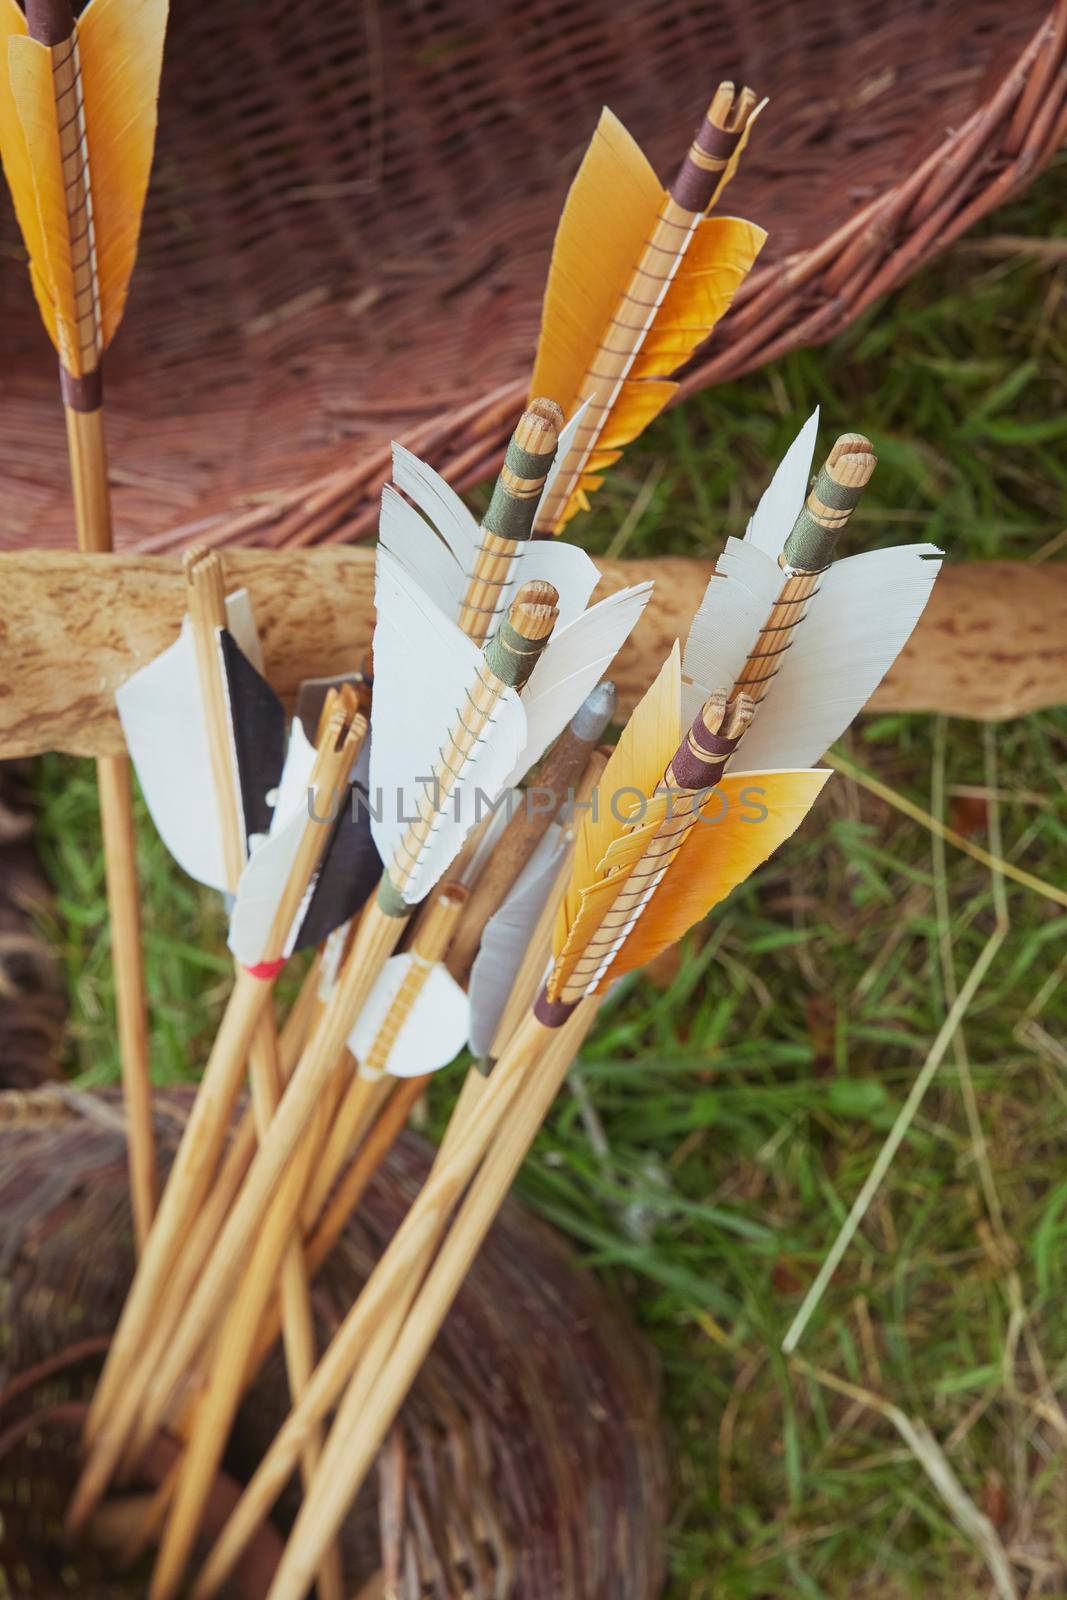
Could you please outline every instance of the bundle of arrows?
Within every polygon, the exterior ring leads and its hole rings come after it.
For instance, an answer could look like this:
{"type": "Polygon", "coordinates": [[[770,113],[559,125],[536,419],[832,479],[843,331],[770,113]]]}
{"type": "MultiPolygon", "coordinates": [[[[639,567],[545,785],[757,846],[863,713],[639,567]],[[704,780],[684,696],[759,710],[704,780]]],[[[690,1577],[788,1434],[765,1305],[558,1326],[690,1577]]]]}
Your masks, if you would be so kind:
{"type": "MultiPolygon", "coordinates": [[[[752,92],[721,84],[669,189],[618,121],[605,110],[567,198],[553,252],[530,396],[480,521],[436,472],[399,444],[382,498],[373,654],[344,677],[305,682],[291,723],[268,681],[247,594],[227,591],[224,558],[201,548],[186,552],[187,615],[177,638],[119,690],[121,724],[153,822],[182,869],[227,897],[234,983],[118,1324],[87,1418],[84,1467],[68,1513],[72,1531],[90,1534],[103,1497],[132,1483],[161,1431],[175,1442],[174,1466],[129,1528],[128,1557],[156,1548],[151,1600],[220,1594],[295,1471],[304,1496],[268,1593],[275,1600],[346,1594],[337,1534],[471,1263],[604,998],[620,978],[667,948],[765,862],[803,822],[829,776],[815,764],[861,708],[909,636],[932,589],[940,552],[920,543],[833,560],[837,543],[876,466],[873,446],[858,433],[839,436],[813,478],[818,414],[801,428],[740,538],[727,540],[685,643],[677,642],[612,748],[611,661],[653,598],[646,583],[594,600],[600,573],[586,553],[556,536],[587,504],[609,466],[672,396],[674,374],[724,314],[764,241],[759,227],[717,211],[760,109],[752,92]],[[467,1052],[468,1065],[430,1174],[359,1296],[324,1348],[318,1348],[308,1289],[429,1080],[467,1052]],[[212,1546],[201,1536],[205,1509],[243,1393],[280,1337],[292,1408],[212,1546]],[[298,952],[312,952],[299,995],[278,1027],[275,980],[298,952]]],[[[0,136],[43,314],[60,354],[81,528],[107,525],[98,361],[120,315],[148,173],[164,16],[160,0],[93,0],[76,27],[58,0],[2,1],[12,93],[0,109],[0,136]]]]}

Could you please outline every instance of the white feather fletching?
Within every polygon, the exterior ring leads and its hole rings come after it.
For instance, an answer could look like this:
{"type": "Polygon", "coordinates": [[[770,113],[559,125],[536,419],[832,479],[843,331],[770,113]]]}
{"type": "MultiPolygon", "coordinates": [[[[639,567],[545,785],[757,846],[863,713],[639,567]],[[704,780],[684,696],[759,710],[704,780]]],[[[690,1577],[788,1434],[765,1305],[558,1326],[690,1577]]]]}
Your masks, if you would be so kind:
{"type": "Polygon", "coordinates": [[[567,845],[563,828],[555,822],[547,830],[510,891],[483,930],[479,952],[473,964],[469,980],[470,1012],[470,1048],[475,1055],[489,1055],[519,968],[529,947],[530,939],[558,874],[567,845]]]}
{"type": "Polygon", "coordinates": [[[692,625],[683,651],[681,708],[683,724],[689,724],[711,692],[719,689],[730,690],[740,673],[785,580],[776,560],[758,545],[731,537],[719,558],[692,625]]]}
{"type": "Polygon", "coordinates": [[[728,539],[692,625],[683,655],[682,717],[690,723],[711,691],[732,688],[786,579],[777,561],[807,495],[819,420],[817,407],[787,450],[748,525],[744,540],[728,539]]]}
{"type": "Polygon", "coordinates": [[[565,424],[558,437],[556,453],[551,467],[547,475],[542,493],[542,500],[546,499],[550,493],[563,463],[567,459],[579,427],[591,401],[591,397],[584,400],[576,408],[572,416],[565,424]]]}
{"type": "Polygon", "coordinates": [[[522,584],[535,580],[548,581],[558,591],[558,618],[553,638],[582,615],[601,576],[599,570],[583,549],[558,539],[524,541],[514,562],[509,584],[501,590],[500,612],[504,612],[522,584]]]}
{"type": "MultiPolygon", "coordinates": [[[[448,734],[467,707],[467,695],[481,664],[481,651],[433,603],[396,558],[379,545],[376,582],[377,621],[373,644],[375,675],[370,754],[370,806],[372,831],[376,846],[387,866],[417,810],[418,802],[436,766],[448,734]]],[[[434,826],[417,868],[405,885],[405,899],[413,905],[427,894],[456,855],[471,827],[478,821],[477,790],[491,802],[505,785],[526,740],[526,716],[517,694],[509,688],[498,702],[489,734],[476,745],[434,826]]]]}
{"type": "MultiPolygon", "coordinates": [[[[251,840],[252,852],[239,880],[230,919],[228,946],[241,964],[254,967],[263,957],[264,947],[280,898],[296,856],[308,816],[308,788],[317,752],[307,739],[299,719],[294,719],[268,834],[251,840]]],[[[299,911],[290,931],[290,939],[294,938],[302,918],[299,911]]],[[[333,801],[324,797],[322,802],[323,812],[333,801]]],[[[329,826],[324,814],[323,827],[329,826]]]]}
{"type": "MultiPolygon", "coordinates": [[[[393,444],[394,485],[383,488],[379,529],[381,541],[446,615],[457,616],[483,535],[478,522],[443,478],[404,447],[393,444]],[[402,490],[415,504],[409,504],[397,490],[402,490]]],[[[578,547],[558,540],[534,540],[520,543],[508,584],[499,591],[499,611],[503,613],[521,583],[536,580],[550,581],[560,595],[557,631],[581,614],[598,582],[601,574],[588,555],[578,547]]]]}
{"type": "MultiPolygon", "coordinates": [[[[253,851],[239,879],[231,913],[228,940],[230,950],[243,966],[252,967],[263,959],[267,936],[303,834],[306,816],[298,813],[283,826],[270,832],[253,851]]],[[[292,933],[299,927],[298,913],[292,933]]]]}
{"type": "Polygon", "coordinates": [[[862,709],[904,646],[925,607],[940,566],[941,551],[933,544],[916,544],[863,553],[834,563],[820,580],[820,585],[741,746],[745,768],[798,768],[816,763],[862,709]]]}
{"type": "Polygon", "coordinates": [[[640,617],[653,591],[651,581],[625,589],[604,599],[566,626],[556,629],[521,696],[528,724],[527,740],[508,782],[517,783],[563,730],[591,690],[598,683],[640,617]]]}
{"type": "Polygon", "coordinates": [[[804,502],[810,484],[820,413],[817,406],[783,457],[748,524],[744,540],[763,550],[777,562],[804,502]]]}
{"type": "MultiPolygon", "coordinates": [[[[470,1009],[467,996],[440,963],[434,963],[396,1036],[384,1067],[391,1076],[411,1077],[433,1072],[453,1061],[468,1039],[470,1009]]],[[[349,1048],[359,1064],[363,1064],[415,958],[410,952],[391,958],[384,967],[348,1039],[349,1048]]]]}
{"type": "Polygon", "coordinates": [[[293,718],[285,760],[276,791],[270,832],[274,833],[295,814],[306,814],[308,788],[317,754],[315,748],[308,739],[299,718],[293,718]]]}
{"type": "MultiPolygon", "coordinates": [[[[227,887],[220,818],[211,771],[210,752],[191,623],[185,618],[177,640],[116,690],[116,702],[126,741],[154,825],[174,859],[194,879],[225,894],[227,887]]],[[[227,596],[227,624],[239,646],[258,671],[262,669],[262,655],[246,590],[227,596]]]]}
{"type": "Polygon", "coordinates": [[[383,486],[379,524],[380,541],[426,591],[438,598],[442,610],[452,618],[457,614],[466,584],[465,567],[460,565],[449,548],[420,513],[391,484],[383,486]]]}
{"type": "Polygon", "coordinates": [[[396,486],[407,494],[444,540],[463,572],[470,570],[480,539],[479,525],[458,494],[437,472],[404,447],[393,443],[393,475],[396,486]]]}

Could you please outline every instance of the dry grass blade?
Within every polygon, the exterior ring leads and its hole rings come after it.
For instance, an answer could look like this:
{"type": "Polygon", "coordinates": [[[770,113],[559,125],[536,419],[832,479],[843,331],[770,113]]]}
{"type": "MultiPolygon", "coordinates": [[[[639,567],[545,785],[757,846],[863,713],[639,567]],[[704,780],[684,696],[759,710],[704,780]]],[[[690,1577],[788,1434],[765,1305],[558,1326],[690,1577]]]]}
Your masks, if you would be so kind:
{"type": "Polygon", "coordinates": [[[900,1408],[872,1392],[811,1365],[800,1357],[794,1357],[792,1363],[796,1370],[862,1406],[874,1409],[893,1424],[937,1491],[947,1509],[962,1532],[982,1553],[999,1600],[1019,1600],[1019,1594],[1007,1555],[993,1524],[978,1508],[962,1486],[941,1447],[924,1421],[912,1419],[900,1408]]]}
{"type": "MultiPolygon", "coordinates": [[[[996,918],[995,926],[954,1000],[884,1144],[843,1225],[783,1339],[782,1348],[787,1355],[794,1352],[808,1324],[868,1210],[910,1128],[921,1103],[1007,935],[1009,920],[1003,890],[1003,862],[983,852],[991,870],[996,918]]],[[[992,786],[991,816],[996,818],[995,782],[992,786]]],[[[928,821],[934,830],[944,827],[931,817],[928,821]]],[[[926,814],[919,812],[919,820],[925,820],[926,814]]],[[[878,784],[878,793],[886,787],[878,784]]]]}

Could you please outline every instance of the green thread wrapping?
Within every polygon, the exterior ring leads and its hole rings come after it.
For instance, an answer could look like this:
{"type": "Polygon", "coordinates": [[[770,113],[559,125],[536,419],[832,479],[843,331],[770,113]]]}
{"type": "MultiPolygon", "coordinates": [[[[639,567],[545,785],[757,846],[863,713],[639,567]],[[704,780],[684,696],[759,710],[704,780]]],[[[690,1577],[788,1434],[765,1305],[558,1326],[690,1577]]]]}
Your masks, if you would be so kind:
{"type": "Polygon", "coordinates": [[[547,638],[531,641],[520,634],[505,617],[492,639],[484,647],[484,658],[487,669],[507,686],[519,690],[527,681],[548,642],[547,638]]]}
{"type": "MultiPolygon", "coordinates": [[[[499,477],[494,487],[489,508],[483,519],[482,526],[494,535],[514,541],[528,540],[531,536],[540,494],[532,493],[521,497],[514,494],[499,477]]],[[[505,455],[505,468],[517,478],[543,483],[551,466],[556,450],[540,453],[528,451],[512,440],[505,455]]]]}
{"type": "Polygon", "coordinates": [[[830,509],[851,511],[858,504],[863,492],[863,486],[855,485],[849,486],[838,484],[823,466],[816,477],[813,491],[817,498],[830,509]]]}
{"type": "Polygon", "coordinates": [[[376,899],[379,910],[385,915],[393,918],[408,917],[414,908],[406,902],[401,891],[395,885],[386,871],[379,882],[376,899]]]}
{"type": "Polygon", "coordinates": [[[539,500],[538,494],[522,499],[516,497],[498,480],[493,491],[490,505],[483,519],[482,525],[488,532],[511,541],[524,541],[530,539],[539,500]]]}
{"type": "Polygon", "coordinates": [[[785,545],[783,553],[784,564],[795,571],[818,572],[830,563],[837,538],[837,530],[828,530],[818,523],[805,506],[799,514],[785,545]]]}
{"type": "MultiPolygon", "coordinates": [[[[840,528],[827,529],[818,522],[805,503],[785,544],[783,555],[786,565],[795,570],[813,572],[822,570],[831,561],[840,528]]],[[[844,486],[836,484],[824,467],[818,472],[812,494],[830,510],[849,513],[858,504],[863,492],[861,486],[844,486]]]]}
{"type": "Polygon", "coordinates": [[[524,449],[513,438],[508,447],[505,457],[505,467],[518,478],[533,480],[546,477],[556,453],[555,446],[545,452],[535,452],[524,449]]]}

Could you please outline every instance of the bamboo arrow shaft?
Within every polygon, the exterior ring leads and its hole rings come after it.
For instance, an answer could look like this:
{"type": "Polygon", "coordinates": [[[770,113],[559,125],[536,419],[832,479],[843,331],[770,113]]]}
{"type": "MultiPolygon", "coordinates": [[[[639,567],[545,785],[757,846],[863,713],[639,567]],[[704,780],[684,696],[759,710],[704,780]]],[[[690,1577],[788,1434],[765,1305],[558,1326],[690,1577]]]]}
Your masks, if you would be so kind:
{"type": "MultiPolygon", "coordinates": [[[[167,1600],[175,1594],[203,1513],[204,1504],[235,1415],[259,1323],[279,1275],[287,1355],[293,1341],[289,1321],[294,1294],[306,1303],[307,1284],[300,1245],[293,1237],[291,1225],[316,1151],[309,1139],[285,1173],[276,1200],[257,1239],[245,1278],[226,1315],[213,1359],[208,1387],[194,1420],[149,1591],[150,1600],[167,1600]]],[[[318,1441],[313,1431],[305,1442],[304,1458],[309,1475],[318,1455],[318,1441]]],[[[295,1402],[302,1389],[293,1385],[290,1370],[290,1391],[295,1402]]]]}
{"type": "MultiPolygon", "coordinates": [[[[496,1123],[493,1139],[487,1142],[468,1194],[424,1283],[406,1316],[399,1334],[388,1341],[375,1337],[373,1352],[383,1364],[371,1361],[369,1350],[345,1396],[325,1447],[312,1491],[304,1500],[267,1600],[300,1600],[314,1576],[319,1551],[329,1545],[372,1464],[382,1441],[419,1370],[596,1013],[596,1001],[586,1001],[557,1029],[548,1029],[531,1019],[496,1070],[518,1072],[509,1117],[496,1123]]],[[[409,1213],[408,1222],[415,1218],[433,1182],[432,1176],[409,1213]]],[[[419,1264],[424,1267],[427,1255],[424,1248],[419,1264]]]]}
{"type": "MultiPolygon", "coordinates": [[[[239,967],[228,1005],[208,1059],[162,1199],[154,1228],[133,1282],[89,1414],[85,1435],[93,1449],[67,1515],[72,1527],[78,1528],[97,1502],[126,1447],[157,1363],[144,1359],[150,1333],[158,1340],[169,1329],[164,1317],[169,1305],[174,1316],[180,1308],[163,1296],[211,1184],[252,1042],[272,992],[272,985],[239,967]]],[[[331,788],[352,765],[361,731],[354,726],[341,751],[326,753],[325,765],[317,763],[313,778],[331,788]]],[[[305,832],[315,846],[311,852],[298,851],[299,870],[309,876],[325,843],[326,830],[309,819],[305,832]]],[[[275,927],[271,939],[285,936],[275,927]]]]}
{"type": "Polygon", "coordinates": [[[68,404],[64,408],[79,549],[86,553],[110,553],[112,546],[111,510],[107,474],[107,460],[102,407],[79,411],[68,404]]]}
{"type": "MultiPolygon", "coordinates": [[[[381,917],[373,903],[367,909],[352,951],[368,957],[365,970],[356,964],[347,969],[351,986],[340,981],[281,1101],[192,1296],[155,1371],[139,1375],[148,1390],[126,1421],[126,1437],[133,1426],[143,1440],[162,1422],[184,1374],[211,1333],[247,1261],[248,1252],[285,1171],[338,1067],[349,1025],[349,1006],[356,1012],[367,998],[375,974],[395,947],[405,924],[404,919],[381,917]]],[[[300,1205],[297,1195],[293,1216],[300,1205]]]]}
{"type": "MultiPolygon", "coordinates": [[[[157,1184],[155,1140],[152,1120],[148,1016],[146,1006],[140,893],[136,864],[136,840],[131,769],[127,756],[100,757],[97,774],[115,986],[117,1024],[130,1168],[131,1202],[138,1250],[144,1252],[155,1209],[157,1184]]],[[[90,555],[111,551],[111,520],[102,410],[79,411],[66,407],[68,443],[79,549],[90,555]]]]}
{"type": "Polygon", "coordinates": [[[345,1388],[366,1347],[367,1336],[422,1266],[446,1227],[454,1205],[473,1175],[523,1080],[524,1075],[554,1033],[530,1016],[489,1080],[480,1102],[458,1138],[439,1154],[429,1177],[319,1364],[305,1394],[276,1435],[193,1591],[197,1600],[216,1592],[283,1486],[300,1455],[308,1430],[315,1427],[345,1388]]]}
{"type": "Polygon", "coordinates": [[[131,1200],[135,1234],[139,1251],[144,1251],[155,1209],[157,1185],[157,1167],[152,1117],[148,1021],[146,1009],[139,892],[136,864],[136,836],[133,816],[131,767],[128,758],[111,756],[98,759],[97,772],[109,916],[111,925],[119,1048],[124,1106],[126,1111],[131,1200]]]}

